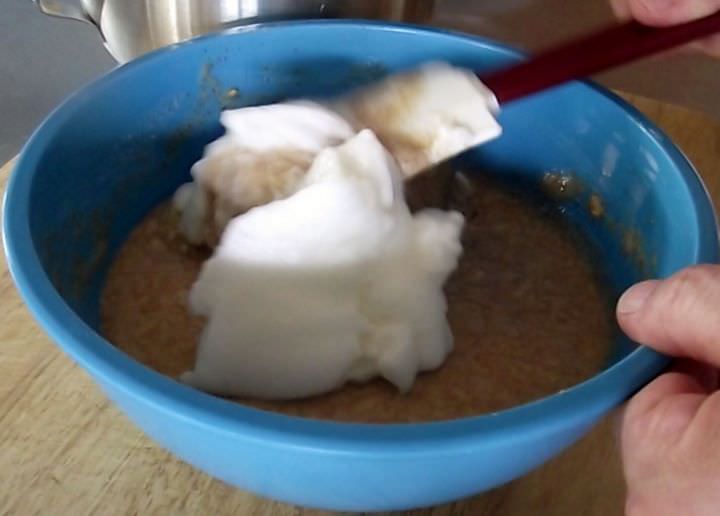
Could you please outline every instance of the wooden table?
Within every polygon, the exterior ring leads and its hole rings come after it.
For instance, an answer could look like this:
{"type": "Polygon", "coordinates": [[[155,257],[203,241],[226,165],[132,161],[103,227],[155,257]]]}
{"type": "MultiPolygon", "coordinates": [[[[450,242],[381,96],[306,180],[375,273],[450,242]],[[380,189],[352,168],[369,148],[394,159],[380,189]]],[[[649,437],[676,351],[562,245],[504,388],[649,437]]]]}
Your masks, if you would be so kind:
{"type": "MultiPolygon", "coordinates": [[[[0,260],[0,514],[25,515],[37,514],[102,515],[128,514],[285,515],[317,516],[331,513],[293,507],[269,501],[228,486],[184,464],[151,442],[108,402],[87,376],[57,349],[39,329],[20,300],[11,281],[3,256],[0,260]]],[[[607,420],[578,444],[542,468],[506,486],[468,500],[433,509],[413,511],[406,514],[445,516],[457,515],[494,516],[535,514],[539,515],[610,516],[622,514],[624,488],[612,433],[612,420],[607,420]]],[[[720,124],[696,112],[639,98],[630,99],[670,134],[700,170],[716,203],[720,206],[720,124]]],[[[0,171],[0,184],[3,188],[13,163],[6,164],[0,171]]]]}

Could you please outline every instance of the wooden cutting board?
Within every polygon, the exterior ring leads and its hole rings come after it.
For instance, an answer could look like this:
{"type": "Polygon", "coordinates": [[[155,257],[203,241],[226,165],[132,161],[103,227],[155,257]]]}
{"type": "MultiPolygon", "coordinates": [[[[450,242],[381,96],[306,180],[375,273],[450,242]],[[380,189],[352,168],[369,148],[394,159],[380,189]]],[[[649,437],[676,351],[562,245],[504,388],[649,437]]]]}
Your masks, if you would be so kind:
{"type": "MultiPolygon", "coordinates": [[[[303,509],[265,500],[217,481],[174,458],[145,437],[108,401],[83,372],[62,354],[39,329],[18,297],[2,256],[0,260],[0,480],[0,514],[22,515],[41,514],[104,515],[136,514],[267,515],[319,516],[333,513],[303,509]]],[[[622,514],[624,490],[619,461],[612,434],[612,418],[608,418],[583,440],[545,466],[508,485],[473,498],[438,508],[406,512],[410,515],[454,516],[459,515],[487,516],[534,515],[613,516],[622,514]]],[[[702,174],[717,205],[720,201],[720,124],[701,113],[636,97],[627,97],[677,141],[702,174]]],[[[13,162],[0,168],[0,186],[3,190],[13,162]]]]}

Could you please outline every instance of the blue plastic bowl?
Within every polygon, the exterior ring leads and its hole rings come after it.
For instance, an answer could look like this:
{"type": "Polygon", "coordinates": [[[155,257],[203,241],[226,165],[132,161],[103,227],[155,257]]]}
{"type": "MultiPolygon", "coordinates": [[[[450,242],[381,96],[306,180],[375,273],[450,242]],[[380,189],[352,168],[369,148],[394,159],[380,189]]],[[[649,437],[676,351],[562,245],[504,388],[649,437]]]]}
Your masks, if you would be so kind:
{"type": "MultiPolygon", "coordinates": [[[[259,411],[204,394],[151,371],[111,345],[98,334],[98,296],[112,255],[140,218],[188,177],[189,166],[201,155],[203,145],[221,133],[217,115],[222,107],[261,103],[288,97],[336,93],[388,72],[436,58],[484,71],[518,59],[517,53],[482,39],[416,27],[360,22],[303,22],[263,26],[205,37],[151,54],[117,69],[74,95],[48,118],[26,144],[8,187],[4,208],[5,247],[11,272],[29,309],[58,345],[83,367],[128,416],[151,437],[189,463],[233,485],[285,502],[341,510],[389,510],[438,504],[477,493],[520,476],[563,450],[663,368],[667,360],[647,349],[622,348],[613,364],[587,382],[539,401],[490,415],[428,424],[371,425],[319,422],[259,411]]],[[[664,276],[692,263],[717,261],[717,230],[711,203],[693,168],[666,137],[625,102],[587,83],[575,83],[511,105],[502,113],[503,137],[462,158],[511,173],[535,175],[550,169],[572,170],[603,197],[615,227],[625,226],[637,232],[655,275],[664,276]]],[[[624,262],[610,233],[588,218],[588,229],[606,240],[610,265],[620,285],[636,278],[631,261],[624,262]]]]}

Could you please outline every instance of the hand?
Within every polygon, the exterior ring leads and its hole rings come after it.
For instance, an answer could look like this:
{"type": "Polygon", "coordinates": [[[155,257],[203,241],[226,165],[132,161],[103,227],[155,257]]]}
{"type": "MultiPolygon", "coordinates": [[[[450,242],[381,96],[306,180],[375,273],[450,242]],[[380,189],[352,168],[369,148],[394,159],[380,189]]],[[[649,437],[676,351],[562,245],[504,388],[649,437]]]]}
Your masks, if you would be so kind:
{"type": "Polygon", "coordinates": [[[671,371],[660,376],[638,393],[626,406],[620,419],[620,441],[624,472],[628,488],[626,516],[715,516],[720,514],[720,395],[717,369],[720,365],[720,265],[704,265],[686,269],[668,279],[642,282],[630,288],[618,302],[617,317],[622,330],[632,339],[669,355],[683,358],[671,371]]]}
{"type": "MultiPolygon", "coordinates": [[[[613,9],[620,18],[633,18],[644,24],[656,26],[666,26],[684,22],[709,15],[720,10],[720,0],[610,0],[613,9]]],[[[699,50],[716,57],[720,57],[720,35],[716,35],[709,38],[692,43],[690,47],[699,50]]]]}

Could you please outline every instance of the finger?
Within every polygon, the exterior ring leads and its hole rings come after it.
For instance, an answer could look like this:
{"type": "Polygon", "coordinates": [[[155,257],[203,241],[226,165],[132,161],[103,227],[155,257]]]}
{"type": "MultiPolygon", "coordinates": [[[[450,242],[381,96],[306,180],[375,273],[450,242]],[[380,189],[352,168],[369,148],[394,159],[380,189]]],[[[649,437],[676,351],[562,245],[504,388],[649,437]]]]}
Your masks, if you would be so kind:
{"type": "Polygon", "coordinates": [[[653,280],[637,284],[626,291],[620,299],[616,310],[618,322],[623,331],[632,339],[669,355],[690,358],[720,367],[720,265],[703,265],[686,269],[665,280],[653,280]]]}
{"type": "Polygon", "coordinates": [[[627,7],[630,11],[630,15],[642,23],[655,26],[667,26],[685,22],[712,14],[720,9],[720,0],[629,0],[627,7]]]}
{"type": "Polygon", "coordinates": [[[691,43],[691,48],[692,48],[705,53],[713,57],[720,58],[720,35],[716,35],[691,43]]]}
{"type": "MultiPolygon", "coordinates": [[[[718,371],[710,365],[689,359],[678,359],[673,362],[671,370],[649,384],[632,399],[633,409],[633,417],[640,416],[649,412],[665,397],[681,394],[711,394],[718,388],[718,371]]],[[[613,428],[616,438],[619,438],[622,425],[629,403],[624,403],[613,416],[613,428]]]]}
{"type": "MultiPolygon", "coordinates": [[[[710,14],[720,9],[720,0],[713,0],[709,2],[701,0],[680,0],[675,2],[666,0],[610,0],[611,7],[616,17],[621,20],[636,19],[642,23],[659,26],[670,25],[687,21],[710,14]]],[[[701,52],[713,57],[720,58],[720,35],[716,35],[689,44],[682,47],[664,52],[658,55],[661,59],[674,54],[683,54],[689,52],[701,52]]]]}
{"type": "Polygon", "coordinates": [[[720,392],[716,392],[707,397],[697,409],[696,413],[693,420],[693,424],[689,427],[687,435],[688,440],[702,443],[716,455],[716,446],[720,438],[720,392]]]}
{"type": "MultiPolygon", "coordinates": [[[[644,443],[651,443],[651,446],[642,446],[643,453],[657,454],[661,452],[658,447],[673,444],[682,438],[704,400],[708,397],[706,391],[695,378],[679,372],[668,372],[655,379],[630,400],[618,419],[620,447],[623,452],[644,443]]],[[[633,453],[641,453],[640,448],[636,448],[633,453]]]]}
{"type": "Polygon", "coordinates": [[[666,398],[678,395],[687,394],[695,394],[706,395],[707,391],[695,377],[680,372],[672,371],[663,374],[656,378],[637,393],[628,403],[623,415],[623,418],[642,416],[652,411],[666,398]]]}

